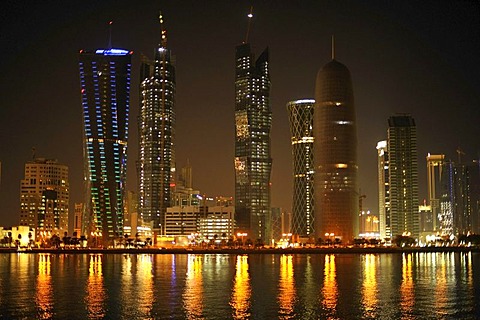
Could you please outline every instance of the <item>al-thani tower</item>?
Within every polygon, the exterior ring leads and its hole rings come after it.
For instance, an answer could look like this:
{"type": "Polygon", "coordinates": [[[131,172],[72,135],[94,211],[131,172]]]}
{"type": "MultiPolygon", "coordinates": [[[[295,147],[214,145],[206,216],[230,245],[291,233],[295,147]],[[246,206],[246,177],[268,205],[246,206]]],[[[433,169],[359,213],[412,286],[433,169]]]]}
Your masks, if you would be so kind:
{"type": "Polygon", "coordinates": [[[315,92],[315,103],[313,127],[314,131],[315,191],[315,234],[317,238],[333,240],[339,238],[344,243],[351,242],[358,232],[358,226],[357,159],[357,145],[356,122],[352,84],[350,72],[345,65],[335,60],[333,40],[332,38],[332,60],[323,67],[317,74],[315,92]]]}

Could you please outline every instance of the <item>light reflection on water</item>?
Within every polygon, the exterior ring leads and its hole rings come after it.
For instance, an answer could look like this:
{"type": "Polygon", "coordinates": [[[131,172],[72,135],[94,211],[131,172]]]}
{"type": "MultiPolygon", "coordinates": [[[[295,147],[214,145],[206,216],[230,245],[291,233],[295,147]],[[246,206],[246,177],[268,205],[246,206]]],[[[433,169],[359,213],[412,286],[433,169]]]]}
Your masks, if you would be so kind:
{"type": "Polygon", "coordinates": [[[294,278],[294,272],[293,268],[292,255],[282,255],[280,258],[280,265],[279,288],[279,293],[278,298],[280,307],[279,314],[279,319],[293,319],[295,314],[294,311],[294,307],[296,296],[296,290],[294,278]]]}
{"type": "Polygon", "coordinates": [[[236,257],[236,262],[234,284],[230,305],[232,306],[233,310],[233,319],[245,319],[250,317],[250,298],[251,294],[250,279],[248,267],[248,255],[240,255],[236,257]]]}
{"type": "Polygon", "coordinates": [[[53,315],[53,292],[51,274],[51,254],[41,254],[38,258],[38,270],[35,302],[38,307],[38,319],[50,319],[53,315]]]}
{"type": "Polygon", "coordinates": [[[204,255],[189,255],[188,259],[186,281],[185,288],[183,296],[184,307],[186,311],[186,319],[199,319],[203,318],[203,303],[204,287],[202,275],[203,259],[204,255]]]}
{"type": "Polygon", "coordinates": [[[365,311],[365,317],[370,318],[374,318],[377,305],[377,266],[376,268],[377,260],[375,254],[365,254],[363,262],[363,274],[362,301],[365,311]]]}
{"type": "Polygon", "coordinates": [[[402,254],[402,282],[400,288],[401,302],[400,302],[403,319],[415,319],[412,315],[414,303],[415,303],[414,284],[412,273],[412,258],[413,254],[402,254]]]}
{"type": "Polygon", "coordinates": [[[103,254],[79,255],[30,254],[0,254],[0,318],[21,319],[234,319],[278,318],[283,319],[467,319],[480,318],[480,253],[418,253],[412,254],[319,255],[139,255],[103,254]]]}
{"type": "Polygon", "coordinates": [[[322,303],[325,309],[330,316],[334,318],[333,315],[337,313],[338,296],[338,292],[336,276],[336,272],[335,255],[331,254],[325,255],[324,281],[322,290],[323,296],[322,303]]]}
{"type": "Polygon", "coordinates": [[[104,285],[104,279],[102,271],[102,263],[103,255],[99,254],[90,254],[89,257],[89,264],[88,277],[86,285],[86,290],[85,305],[87,306],[88,314],[88,319],[100,319],[105,317],[105,305],[106,295],[104,285]]]}

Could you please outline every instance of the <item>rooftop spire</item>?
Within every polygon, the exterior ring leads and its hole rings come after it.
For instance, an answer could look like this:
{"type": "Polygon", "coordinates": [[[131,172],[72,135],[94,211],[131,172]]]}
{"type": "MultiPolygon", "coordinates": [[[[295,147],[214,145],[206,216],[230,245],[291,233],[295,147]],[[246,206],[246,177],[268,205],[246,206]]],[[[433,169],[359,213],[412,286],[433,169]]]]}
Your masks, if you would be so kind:
{"type": "Polygon", "coordinates": [[[248,19],[247,30],[245,39],[244,43],[248,43],[249,32],[250,32],[251,21],[253,17],[253,6],[251,6],[250,11],[251,12],[247,15],[248,19]]]}
{"type": "Polygon", "coordinates": [[[112,27],[113,21],[109,21],[108,26],[109,24],[109,34],[108,49],[111,49],[112,47],[112,27]]]}
{"type": "Polygon", "coordinates": [[[331,52],[332,60],[335,60],[335,39],[333,34],[331,37],[331,52]]]}
{"type": "Polygon", "coordinates": [[[161,11],[159,13],[159,20],[161,28],[161,41],[160,43],[162,47],[166,48],[167,44],[167,33],[165,29],[164,28],[163,21],[163,17],[161,11]]]}

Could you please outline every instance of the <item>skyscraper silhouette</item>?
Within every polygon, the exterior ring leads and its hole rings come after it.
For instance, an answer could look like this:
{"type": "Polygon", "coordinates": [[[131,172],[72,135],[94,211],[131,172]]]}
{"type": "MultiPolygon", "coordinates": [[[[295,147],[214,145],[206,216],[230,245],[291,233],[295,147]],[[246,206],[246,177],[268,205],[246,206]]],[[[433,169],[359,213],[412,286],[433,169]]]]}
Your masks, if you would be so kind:
{"type": "Polygon", "coordinates": [[[246,232],[249,238],[267,240],[270,236],[270,178],[272,161],[270,150],[270,138],[271,120],[270,97],[269,54],[267,47],[256,60],[248,42],[236,47],[235,96],[235,214],[238,231],[246,232]]]}
{"type": "Polygon", "coordinates": [[[314,229],[314,164],[313,157],[314,147],[313,128],[314,106],[315,100],[311,99],[305,99],[288,102],[287,106],[290,125],[293,161],[293,194],[292,217],[291,233],[304,237],[309,237],[313,235],[314,229]]]}
{"type": "Polygon", "coordinates": [[[162,16],[160,14],[161,30],[161,41],[155,51],[153,64],[143,60],[141,67],[141,85],[140,89],[141,99],[141,107],[139,119],[139,159],[138,163],[139,195],[139,207],[140,217],[144,223],[150,224],[153,229],[163,234],[165,230],[165,216],[166,210],[171,204],[171,183],[174,175],[175,165],[174,141],[175,133],[175,68],[172,64],[171,57],[171,52],[167,47],[167,41],[166,32],[163,28],[162,16]]]}
{"type": "Polygon", "coordinates": [[[113,239],[123,235],[123,203],[125,188],[127,161],[127,147],[131,62],[132,51],[111,48],[106,50],[100,49],[93,52],[80,51],[79,62],[83,113],[85,204],[83,232],[87,236],[93,235],[102,238],[104,245],[111,244],[113,239]]]}
{"type": "Polygon", "coordinates": [[[317,238],[340,238],[344,244],[351,241],[358,233],[357,151],[357,141],[354,99],[350,73],[346,66],[335,60],[332,53],[332,61],[326,64],[317,74],[315,93],[314,126],[314,133],[315,189],[315,233],[317,238]]]}

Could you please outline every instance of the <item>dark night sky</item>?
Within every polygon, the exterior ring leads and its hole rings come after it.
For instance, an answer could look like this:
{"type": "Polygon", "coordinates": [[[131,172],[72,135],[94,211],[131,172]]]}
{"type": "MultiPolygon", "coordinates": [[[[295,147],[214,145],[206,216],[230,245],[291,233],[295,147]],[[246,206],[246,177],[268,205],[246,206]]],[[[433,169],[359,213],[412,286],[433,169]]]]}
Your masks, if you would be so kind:
{"type": "MultiPolygon", "coordinates": [[[[33,146],[40,157],[56,158],[70,167],[71,202],[82,202],[82,134],[78,55],[79,50],[106,47],[108,41],[107,22],[113,19],[112,46],[134,50],[132,82],[128,175],[127,188],[136,190],[135,161],[137,157],[138,86],[140,53],[150,56],[159,40],[158,10],[163,10],[170,46],[176,57],[177,78],[176,113],[177,117],[176,140],[177,168],[183,167],[188,157],[194,169],[194,186],[207,195],[234,195],[234,47],[244,39],[250,2],[246,1],[191,1],[23,1],[0,1],[0,160],[2,164],[2,178],[0,188],[0,225],[18,224],[19,204],[19,186],[25,162],[31,158],[33,146]]],[[[316,72],[330,60],[330,35],[336,36],[336,58],[350,69],[353,79],[359,138],[359,179],[362,192],[367,195],[365,206],[377,212],[376,142],[386,138],[387,118],[394,113],[410,113],[416,119],[418,140],[420,197],[425,198],[425,157],[427,153],[444,153],[453,159],[458,145],[466,152],[465,160],[480,156],[480,5],[478,1],[272,1],[253,1],[255,15],[249,40],[259,53],[267,45],[270,49],[272,90],[271,105],[273,113],[272,140],[272,205],[291,211],[292,160],[286,103],[290,100],[313,97],[316,72]]]]}

